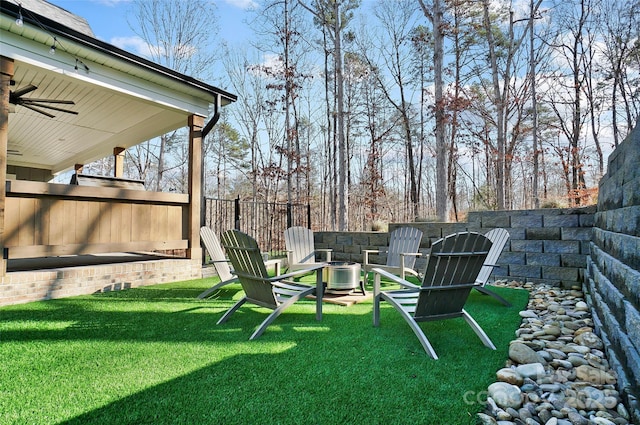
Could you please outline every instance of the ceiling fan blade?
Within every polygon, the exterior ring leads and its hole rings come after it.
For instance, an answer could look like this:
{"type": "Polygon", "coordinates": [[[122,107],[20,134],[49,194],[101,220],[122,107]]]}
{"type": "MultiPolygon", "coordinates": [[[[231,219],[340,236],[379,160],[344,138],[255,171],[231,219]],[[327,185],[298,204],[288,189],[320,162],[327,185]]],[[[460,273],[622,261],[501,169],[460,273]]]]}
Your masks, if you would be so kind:
{"type": "Polygon", "coordinates": [[[32,85],[29,85],[27,86],[17,90],[12,93],[14,97],[19,97],[31,92],[37,89],[37,87],[32,85]]]}
{"type": "Polygon", "coordinates": [[[32,110],[34,106],[35,106],[39,108],[44,108],[58,111],[73,114],[78,116],[78,112],[61,108],[60,108],[39,103],[22,102],[22,106],[29,107],[31,107],[32,110]]]}
{"type": "Polygon", "coordinates": [[[30,105],[23,105],[25,104],[21,105],[26,108],[30,109],[34,111],[47,116],[50,118],[54,118],[55,116],[45,111],[43,111],[30,105]]]}
{"type": "Polygon", "coordinates": [[[29,103],[33,104],[38,103],[49,103],[66,104],[75,105],[74,101],[68,100],[47,99],[31,98],[24,98],[20,100],[24,103],[29,103]]]}

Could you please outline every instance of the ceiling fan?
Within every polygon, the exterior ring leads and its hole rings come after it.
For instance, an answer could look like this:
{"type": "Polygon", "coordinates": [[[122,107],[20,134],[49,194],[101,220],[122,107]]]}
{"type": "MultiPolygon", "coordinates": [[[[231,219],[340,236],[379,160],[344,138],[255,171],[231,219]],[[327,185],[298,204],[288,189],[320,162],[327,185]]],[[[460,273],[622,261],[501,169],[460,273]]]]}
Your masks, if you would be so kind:
{"type": "Polygon", "coordinates": [[[49,105],[51,104],[61,104],[74,105],[75,103],[69,100],[46,99],[30,98],[24,98],[23,96],[37,89],[37,87],[33,85],[29,85],[11,92],[10,93],[9,103],[16,105],[19,105],[54,119],[55,115],[54,115],[40,108],[43,108],[62,112],[77,115],[78,112],[49,105]]]}

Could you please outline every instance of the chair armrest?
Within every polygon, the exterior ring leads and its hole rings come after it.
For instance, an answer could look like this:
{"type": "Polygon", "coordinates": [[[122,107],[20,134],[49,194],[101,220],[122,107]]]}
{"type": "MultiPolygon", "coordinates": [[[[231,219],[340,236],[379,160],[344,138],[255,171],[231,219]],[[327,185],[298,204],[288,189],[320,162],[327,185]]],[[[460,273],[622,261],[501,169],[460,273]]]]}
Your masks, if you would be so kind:
{"type": "Polygon", "coordinates": [[[274,282],[309,273],[325,267],[325,264],[315,264],[309,266],[304,269],[296,270],[292,272],[287,273],[283,275],[279,275],[274,277],[266,278],[263,280],[270,282],[274,282]]]}
{"type": "Polygon", "coordinates": [[[421,257],[422,255],[422,253],[418,252],[414,253],[401,253],[398,255],[403,256],[410,256],[421,257]]]}
{"type": "Polygon", "coordinates": [[[364,256],[363,261],[364,264],[367,265],[369,264],[369,254],[374,253],[378,253],[381,251],[379,250],[364,250],[362,251],[364,256]]]}
{"type": "Polygon", "coordinates": [[[373,268],[372,270],[374,274],[374,296],[380,293],[380,281],[381,275],[388,279],[394,282],[399,284],[404,287],[412,289],[420,289],[420,286],[416,285],[382,269],[378,268],[373,268]]]}
{"type": "Polygon", "coordinates": [[[317,252],[324,252],[326,256],[326,261],[329,262],[331,261],[331,257],[332,249],[326,248],[323,249],[321,248],[317,249],[314,250],[317,252]]]}

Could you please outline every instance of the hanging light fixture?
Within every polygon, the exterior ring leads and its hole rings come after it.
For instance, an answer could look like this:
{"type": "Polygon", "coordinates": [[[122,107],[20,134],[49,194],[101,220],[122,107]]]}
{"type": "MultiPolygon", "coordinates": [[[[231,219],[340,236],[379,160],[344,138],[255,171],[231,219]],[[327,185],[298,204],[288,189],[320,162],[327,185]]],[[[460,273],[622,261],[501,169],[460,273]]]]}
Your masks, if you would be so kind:
{"type": "Polygon", "coordinates": [[[24,22],[23,19],[22,12],[22,8],[21,4],[19,4],[18,17],[17,17],[15,22],[17,26],[22,27],[24,22]]]}

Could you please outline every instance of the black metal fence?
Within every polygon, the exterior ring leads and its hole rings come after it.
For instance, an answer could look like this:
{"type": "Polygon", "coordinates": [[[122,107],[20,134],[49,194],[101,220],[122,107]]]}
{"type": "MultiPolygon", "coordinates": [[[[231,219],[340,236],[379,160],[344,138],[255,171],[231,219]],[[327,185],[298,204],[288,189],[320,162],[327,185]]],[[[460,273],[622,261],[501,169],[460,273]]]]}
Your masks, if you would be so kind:
{"type": "Polygon", "coordinates": [[[238,229],[256,239],[261,250],[265,252],[269,252],[271,256],[286,256],[286,250],[284,240],[284,231],[290,226],[301,226],[310,228],[310,205],[302,204],[244,201],[237,198],[232,200],[205,198],[205,215],[204,219],[205,225],[211,228],[218,235],[229,229],[238,229]]]}

